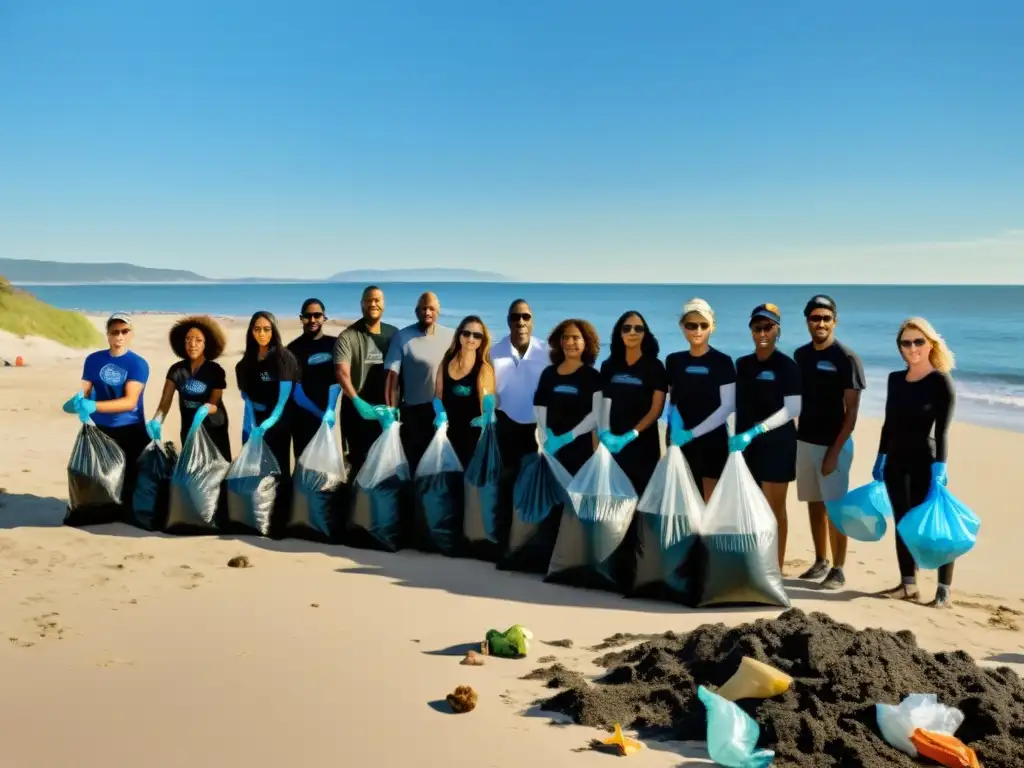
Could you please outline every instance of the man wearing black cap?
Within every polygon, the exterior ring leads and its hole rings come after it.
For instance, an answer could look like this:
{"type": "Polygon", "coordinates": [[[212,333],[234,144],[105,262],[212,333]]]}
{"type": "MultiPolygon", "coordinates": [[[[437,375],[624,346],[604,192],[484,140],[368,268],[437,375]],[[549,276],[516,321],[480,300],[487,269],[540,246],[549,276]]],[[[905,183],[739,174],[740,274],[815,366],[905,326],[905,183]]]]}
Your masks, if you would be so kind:
{"type": "Polygon", "coordinates": [[[861,392],[865,387],[865,378],[861,361],[855,353],[835,339],[835,329],[838,319],[837,306],[831,297],[819,294],[810,299],[803,310],[812,342],[797,349],[793,357],[800,368],[803,386],[803,406],[798,428],[797,461],[797,494],[799,500],[808,504],[812,536],[815,549],[815,563],[799,578],[816,579],[825,576],[822,586],[827,589],[837,589],[845,584],[844,569],[848,539],[828,521],[826,502],[841,499],[849,490],[849,474],[853,456],[851,437],[857,420],[861,392]],[[830,545],[834,562],[830,571],[826,555],[830,545]]]}

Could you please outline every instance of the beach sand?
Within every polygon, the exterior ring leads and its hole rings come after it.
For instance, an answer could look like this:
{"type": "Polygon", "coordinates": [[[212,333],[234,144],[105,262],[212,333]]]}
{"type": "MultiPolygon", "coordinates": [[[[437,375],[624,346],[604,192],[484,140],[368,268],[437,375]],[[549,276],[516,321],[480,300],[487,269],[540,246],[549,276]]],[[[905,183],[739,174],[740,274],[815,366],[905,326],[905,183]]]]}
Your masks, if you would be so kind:
{"type": "MultiPolygon", "coordinates": [[[[695,610],[544,584],[536,577],[497,571],[487,564],[408,552],[392,555],[298,542],[167,537],[117,525],[79,531],[61,526],[67,493],[66,460],[80,422],[59,409],[78,385],[83,354],[43,342],[0,336],[0,357],[25,356],[24,368],[0,368],[0,582],[0,722],[5,723],[2,764],[14,768],[244,765],[304,767],[394,765],[520,768],[525,765],[598,765],[609,758],[586,749],[590,739],[608,735],[578,726],[556,727],[547,716],[523,716],[548,690],[522,679],[545,655],[592,675],[599,671],[588,648],[615,633],[684,632],[706,622],[738,623],[779,614],[770,610],[695,610]],[[513,661],[489,658],[481,668],[458,664],[467,648],[478,646],[488,628],[502,629],[521,622],[536,635],[529,659],[513,661]],[[479,705],[467,715],[449,714],[443,698],[463,683],[479,692],[479,705]],[[247,555],[252,568],[227,568],[234,555],[247,555]],[[541,642],[571,638],[571,650],[541,642]]],[[[876,545],[851,542],[846,591],[831,594],[789,579],[789,593],[796,608],[825,612],[854,626],[912,630],[927,650],[964,649],[984,664],[1009,664],[1024,672],[1024,584],[1019,575],[1020,502],[1014,488],[1024,436],[957,423],[952,428],[949,462],[950,486],[983,520],[978,547],[957,564],[954,610],[944,611],[874,598],[867,594],[898,583],[892,532],[876,545]]],[[[140,315],[133,347],[151,363],[146,412],[153,413],[172,357],[167,344],[168,316],[140,315]]],[[[787,575],[794,576],[813,558],[805,512],[792,490],[787,575]]],[[[649,767],[706,763],[701,745],[650,743],[636,760],[649,767]]],[[[245,321],[225,321],[231,342],[222,363],[230,376],[226,397],[237,445],[241,408],[232,369],[244,345],[245,321]]],[[[855,484],[868,480],[880,423],[864,418],[856,430],[855,484]]],[[[165,435],[178,435],[176,404],[165,425],[165,435]]],[[[921,577],[924,598],[934,593],[934,572],[921,577]]],[[[286,323],[288,339],[298,332],[297,323],[286,323]]]]}

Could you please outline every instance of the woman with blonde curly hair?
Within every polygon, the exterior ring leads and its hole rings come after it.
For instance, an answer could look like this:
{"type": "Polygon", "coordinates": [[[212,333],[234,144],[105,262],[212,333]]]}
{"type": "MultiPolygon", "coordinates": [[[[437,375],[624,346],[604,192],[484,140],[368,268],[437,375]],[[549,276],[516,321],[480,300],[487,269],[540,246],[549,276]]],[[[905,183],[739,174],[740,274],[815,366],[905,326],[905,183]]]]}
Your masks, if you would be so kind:
{"type": "MultiPolygon", "coordinates": [[[[924,502],[932,482],[946,484],[947,435],[955,407],[955,389],[950,373],[955,365],[955,358],[940,334],[924,318],[914,317],[902,322],[896,337],[897,345],[906,367],[889,374],[884,422],[873,477],[886,485],[896,524],[912,509],[924,502]]],[[[903,583],[884,594],[895,599],[917,601],[916,562],[897,531],[896,542],[898,563],[903,583]]],[[[954,563],[939,568],[937,594],[931,605],[937,607],[951,607],[950,592],[954,563]]]]}
{"type": "Polygon", "coordinates": [[[170,346],[180,360],[169,368],[157,413],[146,426],[151,439],[162,440],[161,427],[177,391],[181,419],[180,437],[183,445],[189,434],[205,424],[206,431],[226,460],[231,461],[227,411],[221,405],[222,394],[226,386],[226,371],[215,361],[223,352],[227,343],[224,332],[214,319],[206,315],[185,317],[174,324],[169,333],[170,346]]]}

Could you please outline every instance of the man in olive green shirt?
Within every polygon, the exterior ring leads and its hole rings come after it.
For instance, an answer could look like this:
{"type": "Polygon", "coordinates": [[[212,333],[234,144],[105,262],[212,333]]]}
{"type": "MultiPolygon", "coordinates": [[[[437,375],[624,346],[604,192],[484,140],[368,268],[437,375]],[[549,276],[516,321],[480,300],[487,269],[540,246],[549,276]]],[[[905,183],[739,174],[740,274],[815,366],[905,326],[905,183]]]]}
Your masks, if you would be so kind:
{"type": "Polygon", "coordinates": [[[359,471],[372,444],[381,433],[381,427],[373,407],[385,404],[386,375],[384,361],[391,339],[399,329],[381,321],[385,307],[384,294],[378,286],[369,286],[363,290],[361,302],[362,318],[345,329],[339,336],[334,348],[334,360],[337,379],[342,388],[341,419],[341,431],[346,443],[352,478],[359,471]]]}

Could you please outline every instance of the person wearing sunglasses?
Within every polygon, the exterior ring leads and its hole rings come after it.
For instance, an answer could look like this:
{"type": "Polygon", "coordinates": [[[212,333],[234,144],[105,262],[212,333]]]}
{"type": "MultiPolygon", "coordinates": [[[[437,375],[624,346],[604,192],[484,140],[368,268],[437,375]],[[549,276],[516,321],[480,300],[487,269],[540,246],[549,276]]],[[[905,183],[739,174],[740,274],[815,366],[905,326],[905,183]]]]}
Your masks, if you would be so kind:
{"type": "Polygon", "coordinates": [[[499,442],[504,472],[510,479],[516,476],[523,458],[538,450],[537,431],[533,403],[540,377],[549,362],[549,347],[547,343],[533,336],[534,316],[528,303],[520,297],[511,303],[507,312],[507,326],[510,333],[495,343],[492,353],[499,405],[497,413],[499,442]]]}
{"type": "Polygon", "coordinates": [[[323,326],[327,318],[323,302],[315,298],[309,298],[302,305],[299,315],[303,330],[301,335],[288,344],[287,348],[296,358],[300,371],[300,378],[293,390],[292,396],[295,405],[290,420],[294,455],[297,460],[322,424],[326,421],[333,428],[336,421],[337,400],[340,394],[340,386],[336,381],[332,360],[337,337],[324,333],[323,326]]]}
{"type": "MultiPolygon", "coordinates": [[[[435,396],[437,371],[454,339],[454,330],[439,324],[440,307],[438,296],[426,291],[418,299],[415,311],[417,322],[398,331],[391,340],[384,364],[387,371],[386,404],[390,409],[400,408],[401,433],[403,448],[413,475],[433,435],[432,424],[436,415],[432,404],[435,396]]],[[[393,421],[393,411],[383,411],[380,424],[386,429],[393,421]]]]}
{"type": "Polygon", "coordinates": [[[811,341],[795,350],[794,359],[801,371],[803,399],[797,434],[797,495],[799,501],[807,503],[815,557],[813,565],[798,578],[811,580],[823,578],[822,588],[836,590],[845,584],[844,571],[848,540],[829,520],[825,503],[840,499],[847,494],[853,454],[852,436],[858,416],[861,393],[867,385],[861,361],[855,353],[836,339],[835,332],[838,321],[837,304],[828,295],[816,295],[806,303],[804,313],[811,341]],[[833,559],[831,570],[826,556],[830,548],[833,559]]]}
{"type": "MultiPolygon", "coordinates": [[[[146,360],[129,349],[134,334],[131,316],[124,312],[115,312],[107,319],[106,328],[108,349],[90,353],[84,362],[80,390],[64,404],[63,410],[68,413],[76,413],[83,422],[90,420],[104,433],[114,440],[125,454],[126,468],[122,490],[122,508],[117,512],[127,520],[137,475],[136,464],[139,456],[151,440],[147,432],[144,410],[144,392],[149,374],[149,366],[146,360]]],[[[75,525],[75,521],[70,518],[65,523],[75,525]]]]}
{"type": "Polygon", "coordinates": [[[467,466],[473,454],[484,422],[493,418],[495,406],[495,374],[490,358],[490,335],[483,321],[478,316],[472,315],[463,319],[457,327],[452,342],[437,371],[433,404],[435,415],[434,425],[437,429],[443,424],[448,423],[448,437],[463,467],[467,466]]]}
{"type": "MultiPolygon", "coordinates": [[[[873,475],[874,480],[885,482],[896,526],[910,510],[923,503],[933,482],[945,485],[947,481],[946,465],[948,436],[956,401],[954,384],[950,372],[955,368],[955,357],[942,337],[925,318],[915,317],[902,322],[897,334],[897,345],[906,367],[889,374],[884,419],[873,475]]],[[[882,594],[895,599],[916,601],[920,598],[916,580],[917,565],[897,529],[895,546],[902,584],[882,594]]],[[[952,607],[951,592],[954,562],[938,569],[938,589],[931,605],[935,607],[952,607]]]]}
{"type": "Polygon", "coordinates": [[[670,416],[669,443],[681,448],[695,480],[700,486],[705,501],[709,500],[728,458],[728,439],[727,418],[735,411],[736,389],[736,370],[732,358],[711,346],[710,339],[715,329],[714,311],[705,300],[694,297],[683,306],[679,324],[689,345],[688,350],[671,353],[665,363],[674,418],[670,416]]]}
{"type": "Polygon", "coordinates": [[[378,287],[372,284],[363,290],[360,303],[362,317],[340,333],[334,351],[335,374],[343,393],[341,404],[341,429],[343,442],[346,447],[351,476],[358,474],[373,443],[381,433],[381,418],[390,418],[391,412],[386,405],[386,374],[384,362],[391,340],[398,333],[398,328],[382,321],[385,308],[384,292],[378,287]]]}
{"type": "Polygon", "coordinates": [[[778,526],[778,554],[780,571],[784,563],[788,529],[788,519],[786,501],[789,484],[795,480],[797,442],[795,420],[801,415],[802,399],[802,382],[800,370],[794,360],[776,348],[781,331],[781,312],[775,304],[761,304],[752,311],[749,324],[756,352],[739,358],[736,362],[737,373],[735,435],[729,439],[729,451],[744,451],[748,469],[760,486],[776,518],[778,526]]]}
{"type": "Polygon", "coordinates": [[[657,422],[663,410],[669,381],[664,366],[658,358],[659,344],[642,315],[635,311],[628,311],[619,317],[613,328],[609,356],[601,366],[603,397],[603,430],[599,431],[599,440],[616,458],[638,495],[642,495],[661,456],[661,447],[657,422]]]}
{"type": "Polygon", "coordinates": [[[534,398],[534,412],[542,439],[543,450],[555,458],[571,475],[575,475],[594,452],[597,423],[603,398],[602,392],[603,384],[600,373],[594,367],[600,351],[598,333],[588,321],[572,317],[559,323],[548,338],[551,364],[542,373],[534,398]]]}

